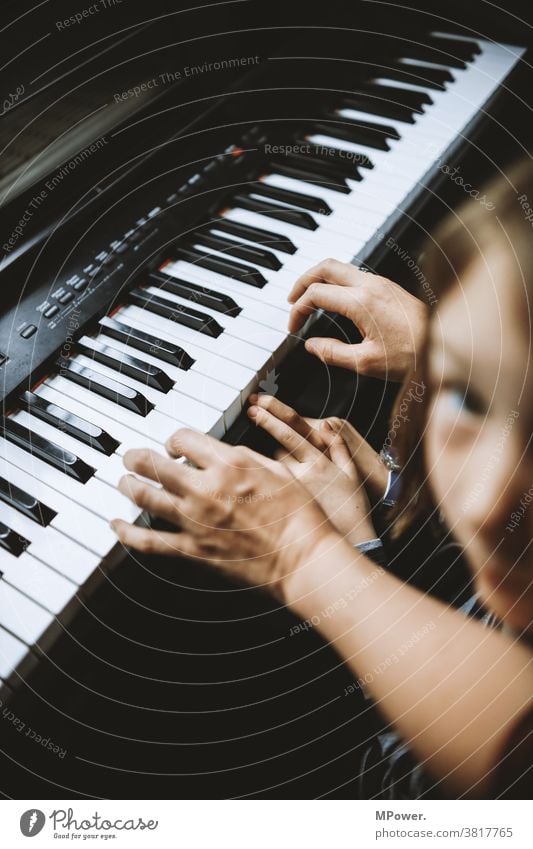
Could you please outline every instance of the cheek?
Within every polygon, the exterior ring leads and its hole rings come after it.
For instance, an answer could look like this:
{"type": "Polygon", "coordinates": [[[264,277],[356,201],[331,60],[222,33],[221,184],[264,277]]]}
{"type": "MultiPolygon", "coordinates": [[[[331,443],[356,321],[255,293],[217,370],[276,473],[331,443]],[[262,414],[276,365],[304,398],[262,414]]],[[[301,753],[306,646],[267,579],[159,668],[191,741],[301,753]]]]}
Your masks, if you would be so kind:
{"type": "Polygon", "coordinates": [[[425,461],[431,489],[436,503],[450,526],[456,527],[462,515],[461,507],[471,486],[469,471],[468,454],[470,444],[464,431],[458,427],[437,401],[434,405],[428,420],[425,442],[425,461]]]}

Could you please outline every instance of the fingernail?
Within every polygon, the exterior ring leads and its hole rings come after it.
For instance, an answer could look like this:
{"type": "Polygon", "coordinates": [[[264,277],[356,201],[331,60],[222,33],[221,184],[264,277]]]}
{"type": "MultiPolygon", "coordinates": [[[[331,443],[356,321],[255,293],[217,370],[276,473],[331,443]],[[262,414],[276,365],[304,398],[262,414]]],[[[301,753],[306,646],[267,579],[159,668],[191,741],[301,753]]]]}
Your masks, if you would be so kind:
{"type": "Polygon", "coordinates": [[[255,418],[257,415],[258,411],[258,407],[254,406],[250,406],[248,410],[248,414],[251,418],[255,418]]]}
{"type": "Polygon", "coordinates": [[[111,520],[109,524],[110,524],[111,529],[117,534],[116,521],[117,520],[111,520]]]}
{"type": "Polygon", "coordinates": [[[254,393],[249,396],[249,402],[252,406],[252,404],[256,404],[258,400],[258,394],[256,393],[254,393]]]}

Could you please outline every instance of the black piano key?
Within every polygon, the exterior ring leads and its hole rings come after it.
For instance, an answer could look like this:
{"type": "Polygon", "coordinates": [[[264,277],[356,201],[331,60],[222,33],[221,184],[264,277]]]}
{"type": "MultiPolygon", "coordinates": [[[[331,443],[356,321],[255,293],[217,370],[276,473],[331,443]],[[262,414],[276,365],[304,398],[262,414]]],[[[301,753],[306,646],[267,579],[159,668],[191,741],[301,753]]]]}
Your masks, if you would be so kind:
{"type": "Polygon", "coordinates": [[[93,345],[88,345],[82,339],[76,343],[76,350],[82,353],[87,357],[92,359],[132,378],[162,392],[167,393],[174,384],[170,377],[161,369],[157,366],[139,359],[116,349],[98,338],[93,340],[93,345]]]}
{"type": "Polygon", "coordinates": [[[279,270],[283,265],[276,256],[276,255],[266,249],[244,244],[235,240],[227,239],[209,234],[200,234],[195,235],[194,239],[195,243],[220,251],[230,256],[245,260],[260,266],[275,270],[279,270]]]}
{"type": "Polygon", "coordinates": [[[297,209],[293,209],[270,204],[266,200],[262,201],[244,194],[238,194],[232,199],[235,206],[244,209],[275,219],[306,229],[313,231],[318,229],[318,223],[307,213],[297,209]]]}
{"type": "Polygon", "coordinates": [[[6,550],[15,557],[19,557],[26,549],[30,545],[30,541],[20,535],[1,522],[0,523],[0,547],[6,550]]]}
{"type": "Polygon", "coordinates": [[[389,86],[383,83],[365,83],[360,85],[349,95],[343,96],[343,101],[347,103],[352,99],[360,97],[368,98],[368,102],[374,101],[394,104],[403,107],[411,113],[422,113],[424,106],[433,104],[433,100],[429,94],[425,91],[389,86]]]}
{"type": "MultiPolygon", "coordinates": [[[[337,167],[344,170],[346,176],[351,177],[356,173],[358,167],[373,169],[374,165],[370,158],[363,152],[348,157],[345,152],[333,146],[321,145],[311,142],[309,137],[305,136],[295,139],[295,143],[301,145],[310,145],[314,155],[323,157],[330,161],[334,162],[337,167]]],[[[327,128],[322,128],[322,134],[333,139],[341,137],[336,133],[336,128],[328,126],[327,128]]]]}
{"type": "Polygon", "coordinates": [[[110,317],[101,318],[99,324],[105,331],[107,335],[130,346],[135,349],[150,354],[183,370],[188,370],[196,361],[180,346],[129,326],[110,317]]]}
{"type": "Polygon", "coordinates": [[[44,527],[48,525],[55,517],[57,513],[46,505],[41,502],[33,496],[27,493],[4,478],[0,476],[0,499],[33,521],[44,527]]]}
{"type": "Polygon", "coordinates": [[[335,111],[326,116],[332,120],[340,120],[351,123],[358,128],[359,134],[368,134],[370,138],[376,138],[384,137],[396,140],[400,140],[401,136],[398,130],[393,125],[387,125],[377,124],[365,118],[359,118],[353,119],[345,116],[341,116],[337,111],[335,111]]]}
{"type": "Polygon", "coordinates": [[[369,94],[362,92],[357,92],[352,95],[344,97],[338,108],[352,108],[357,110],[389,119],[411,124],[415,123],[415,114],[422,114],[422,110],[414,110],[392,99],[386,97],[383,93],[369,94]]]}
{"type": "Polygon", "coordinates": [[[354,94],[360,93],[383,98],[394,103],[398,103],[414,112],[423,112],[422,106],[433,106],[433,98],[425,91],[416,90],[411,88],[401,88],[397,86],[386,85],[385,83],[364,83],[358,85],[354,94]]]}
{"type": "Polygon", "coordinates": [[[190,328],[213,338],[217,338],[223,331],[223,327],[210,316],[194,309],[156,296],[142,289],[136,289],[129,293],[129,299],[132,303],[141,308],[165,318],[173,322],[190,328]]]}
{"type": "Polygon", "coordinates": [[[163,269],[158,272],[148,274],[148,282],[153,285],[178,296],[232,317],[236,317],[242,312],[241,307],[228,295],[220,293],[206,287],[186,281],[165,273],[163,269]]]}
{"type": "Polygon", "coordinates": [[[319,160],[313,160],[309,157],[300,157],[304,162],[295,164],[289,161],[271,162],[269,164],[275,172],[320,187],[321,185],[329,190],[336,191],[346,194],[350,194],[351,190],[347,183],[345,178],[334,173],[328,173],[319,160]]]}
{"type": "Polygon", "coordinates": [[[79,458],[73,453],[57,445],[10,418],[4,418],[3,423],[2,434],[4,438],[31,454],[78,481],[85,484],[95,474],[95,469],[79,458]]]}
{"type": "Polygon", "coordinates": [[[468,62],[473,60],[475,56],[482,51],[476,41],[451,38],[442,38],[436,35],[432,35],[425,38],[426,43],[448,54],[451,54],[468,62]]]}
{"type": "Polygon", "coordinates": [[[194,249],[180,244],[177,248],[177,257],[193,264],[198,267],[207,269],[231,278],[237,279],[244,283],[251,285],[257,288],[261,288],[265,285],[267,281],[260,271],[245,265],[200,251],[194,249]]]}
{"type": "Polygon", "coordinates": [[[316,133],[326,134],[357,144],[368,146],[380,150],[389,151],[390,147],[385,134],[375,132],[347,119],[338,116],[329,124],[319,123],[316,128],[316,133]]]}
{"type": "Polygon", "coordinates": [[[232,235],[244,238],[262,245],[270,246],[274,249],[280,251],[290,254],[296,253],[297,248],[289,238],[283,235],[277,233],[243,224],[223,217],[209,223],[213,230],[221,230],[232,235]]]}
{"type": "Polygon", "coordinates": [[[285,162],[291,167],[312,173],[326,175],[341,185],[346,186],[346,177],[355,180],[363,179],[353,164],[348,167],[341,165],[334,155],[324,150],[320,153],[314,153],[313,155],[303,154],[288,154],[281,158],[276,159],[276,168],[285,162]]]}
{"type": "Polygon", "coordinates": [[[454,81],[453,75],[447,70],[434,67],[434,68],[423,66],[385,60],[382,65],[375,67],[372,72],[372,78],[381,78],[394,80],[420,86],[423,88],[432,88],[440,90],[445,90],[445,83],[454,81]]]}
{"type": "Polygon", "coordinates": [[[425,44],[410,44],[402,41],[398,48],[398,54],[402,57],[433,63],[447,67],[451,67],[463,70],[466,68],[466,62],[461,58],[446,49],[445,44],[441,47],[437,47],[428,39],[425,44]]]}
{"type": "Polygon", "coordinates": [[[43,397],[26,390],[19,399],[23,407],[31,414],[95,449],[108,456],[114,453],[121,443],[110,436],[105,430],[50,402],[43,397]]]}
{"type": "Polygon", "coordinates": [[[272,186],[259,181],[251,189],[251,193],[257,195],[276,201],[289,204],[297,208],[320,214],[330,215],[332,211],[328,204],[320,198],[310,195],[272,186]]]}
{"type": "Polygon", "coordinates": [[[57,362],[61,370],[61,376],[109,400],[130,411],[143,416],[147,416],[155,406],[149,400],[138,391],[116,381],[73,360],[62,361],[57,362]]]}

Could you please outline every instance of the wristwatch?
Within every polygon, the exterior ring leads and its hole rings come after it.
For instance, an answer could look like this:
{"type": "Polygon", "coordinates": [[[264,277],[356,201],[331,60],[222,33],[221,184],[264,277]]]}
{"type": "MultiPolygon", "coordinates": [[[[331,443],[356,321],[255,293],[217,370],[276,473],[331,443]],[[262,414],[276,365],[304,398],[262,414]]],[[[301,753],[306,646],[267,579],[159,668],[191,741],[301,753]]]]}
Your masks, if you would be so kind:
{"type": "Polygon", "coordinates": [[[389,448],[383,447],[380,452],[379,456],[381,461],[389,471],[400,471],[400,467],[393,452],[389,448]]]}

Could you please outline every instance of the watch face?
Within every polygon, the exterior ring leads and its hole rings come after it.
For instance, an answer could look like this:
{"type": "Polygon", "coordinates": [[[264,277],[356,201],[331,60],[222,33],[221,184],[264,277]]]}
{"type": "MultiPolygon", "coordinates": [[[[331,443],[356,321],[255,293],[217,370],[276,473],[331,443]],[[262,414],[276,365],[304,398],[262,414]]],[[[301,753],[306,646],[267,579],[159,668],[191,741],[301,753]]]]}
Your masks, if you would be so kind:
{"type": "Polygon", "coordinates": [[[400,467],[395,458],[393,454],[387,449],[383,448],[380,453],[381,460],[386,467],[390,470],[399,470],[400,467]]]}

